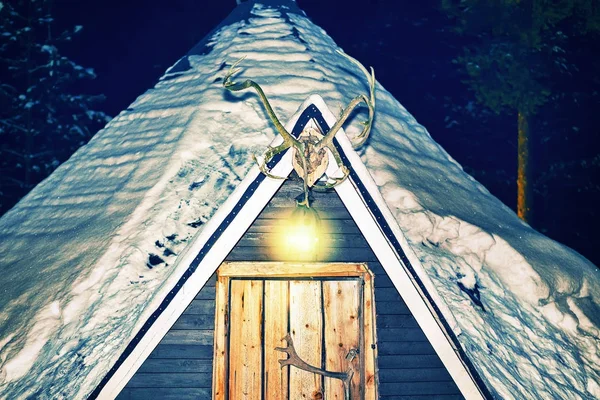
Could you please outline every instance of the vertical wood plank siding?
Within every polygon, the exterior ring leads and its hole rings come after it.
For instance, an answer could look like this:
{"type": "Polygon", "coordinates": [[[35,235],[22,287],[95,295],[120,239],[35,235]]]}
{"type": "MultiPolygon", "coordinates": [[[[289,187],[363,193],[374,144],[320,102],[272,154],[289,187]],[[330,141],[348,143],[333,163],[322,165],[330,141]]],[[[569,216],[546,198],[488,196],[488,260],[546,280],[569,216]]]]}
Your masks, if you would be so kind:
{"type": "MultiPolygon", "coordinates": [[[[313,205],[318,211],[326,237],[321,242],[315,261],[324,262],[366,262],[375,276],[375,303],[377,314],[376,323],[378,342],[378,370],[380,399],[389,400],[451,400],[463,398],[458,389],[373,253],[336,193],[332,191],[327,193],[312,193],[314,200],[313,205]]],[[[127,385],[119,396],[120,400],[176,399],[210,399],[211,395],[215,294],[215,278],[213,277],[200,292],[127,385]]],[[[301,181],[288,180],[229,254],[227,261],[285,261],[277,258],[277,253],[272,244],[277,231],[277,222],[291,215],[295,204],[294,198],[302,194],[301,181]]]]}

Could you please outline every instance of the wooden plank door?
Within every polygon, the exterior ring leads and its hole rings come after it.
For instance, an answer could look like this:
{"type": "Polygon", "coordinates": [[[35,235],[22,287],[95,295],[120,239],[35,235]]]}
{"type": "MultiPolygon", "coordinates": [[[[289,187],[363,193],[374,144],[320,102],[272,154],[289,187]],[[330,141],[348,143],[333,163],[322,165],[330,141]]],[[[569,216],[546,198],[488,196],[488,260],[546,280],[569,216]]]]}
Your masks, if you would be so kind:
{"type": "Polygon", "coordinates": [[[218,399],[276,399],[333,399],[345,400],[347,391],[352,400],[371,398],[369,394],[375,393],[374,382],[374,338],[372,332],[365,336],[365,329],[372,329],[372,300],[365,301],[365,280],[362,274],[356,276],[327,276],[307,278],[298,277],[240,276],[220,277],[218,291],[226,306],[217,305],[217,326],[221,325],[221,335],[217,327],[215,342],[214,397],[218,399]],[[281,360],[289,359],[290,363],[281,365],[281,360]],[[343,377],[348,377],[348,383],[344,384],[343,377]],[[307,370],[306,363],[313,369],[307,370]]]}

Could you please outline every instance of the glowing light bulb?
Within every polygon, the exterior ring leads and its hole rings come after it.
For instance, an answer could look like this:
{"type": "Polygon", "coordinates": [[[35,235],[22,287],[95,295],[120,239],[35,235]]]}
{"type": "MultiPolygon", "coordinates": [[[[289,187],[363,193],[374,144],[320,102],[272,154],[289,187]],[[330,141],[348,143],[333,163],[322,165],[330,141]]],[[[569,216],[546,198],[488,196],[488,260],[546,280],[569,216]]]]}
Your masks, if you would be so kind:
{"type": "Polygon", "coordinates": [[[316,253],[319,241],[320,219],[317,213],[313,208],[302,207],[298,207],[294,210],[285,230],[285,243],[287,250],[295,256],[306,259],[313,258],[316,253]]]}
{"type": "Polygon", "coordinates": [[[314,248],[318,241],[318,237],[316,237],[317,232],[316,232],[310,227],[304,226],[300,226],[295,229],[290,231],[287,236],[286,241],[289,248],[294,248],[302,252],[312,252],[314,248]]]}

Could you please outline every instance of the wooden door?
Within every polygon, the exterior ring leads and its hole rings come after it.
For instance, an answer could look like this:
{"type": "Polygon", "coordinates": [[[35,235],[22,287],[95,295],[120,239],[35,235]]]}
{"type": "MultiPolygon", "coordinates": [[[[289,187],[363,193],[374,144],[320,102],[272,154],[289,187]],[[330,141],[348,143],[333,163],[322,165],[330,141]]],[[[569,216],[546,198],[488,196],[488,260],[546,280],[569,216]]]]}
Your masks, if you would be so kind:
{"type": "Polygon", "coordinates": [[[232,263],[219,269],[217,316],[215,339],[214,397],[218,399],[341,399],[374,399],[376,391],[374,368],[375,356],[371,276],[363,265],[351,264],[338,264],[298,265],[282,263],[232,263]]]}

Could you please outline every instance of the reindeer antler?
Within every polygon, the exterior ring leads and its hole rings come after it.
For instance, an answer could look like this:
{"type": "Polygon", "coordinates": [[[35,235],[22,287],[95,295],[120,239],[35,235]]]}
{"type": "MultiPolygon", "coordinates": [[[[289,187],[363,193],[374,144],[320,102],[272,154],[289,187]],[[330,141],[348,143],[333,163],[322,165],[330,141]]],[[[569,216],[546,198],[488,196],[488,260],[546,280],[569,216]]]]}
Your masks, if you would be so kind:
{"type": "Polygon", "coordinates": [[[278,360],[282,368],[285,366],[294,366],[302,370],[310,372],[327,377],[341,380],[343,382],[345,394],[345,400],[350,400],[350,385],[354,372],[351,362],[358,353],[357,349],[351,349],[346,358],[350,363],[349,369],[345,372],[334,372],[312,366],[299,357],[295,349],[291,335],[288,332],[285,337],[281,339],[286,341],[287,345],[286,347],[276,347],[275,350],[283,352],[287,354],[288,358],[278,360]]]}
{"type": "MultiPolygon", "coordinates": [[[[284,177],[280,177],[270,174],[266,165],[275,155],[284,151],[290,147],[303,148],[303,144],[287,131],[278,119],[263,90],[257,83],[251,80],[246,80],[241,83],[234,82],[231,78],[242,70],[237,66],[247,57],[243,56],[234,63],[231,66],[223,81],[223,87],[230,91],[240,91],[251,87],[256,91],[270,119],[273,123],[277,131],[283,139],[283,143],[275,147],[269,147],[265,155],[264,162],[258,166],[264,174],[272,178],[285,179],[284,177]]],[[[256,157],[253,157],[257,163],[256,157]]]]}
{"type": "Polygon", "coordinates": [[[284,179],[286,178],[272,175],[267,165],[275,156],[292,147],[298,156],[298,162],[294,162],[294,168],[304,183],[304,201],[298,202],[299,206],[310,207],[308,196],[309,187],[313,187],[318,190],[323,190],[332,188],[344,181],[348,177],[349,172],[333,142],[334,137],[356,107],[361,103],[365,103],[369,111],[369,116],[362,131],[354,138],[353,147],[357,148],[363,145],[368,138],[373,123],[375,106],[375,77],[373,67],[369,73],[358,61],[338,49],[337,52],[359,67],[367,78],[369,85],[369,97],[363,94],[355,97],[341,114],[339,119],[324,136],[316,141],[312,141],[311,134],[297,139],[289,133],[278,119],[261,87],[251,79],[240,83],[233,82],[232,77],[240,71],[239,65],[245,57],[240,58],[230,68],[223,81],[223,87],[230,91],[240,91],[251,87],[256,91],[270,119],[283,140],[281,144],[275,147],[269,147],[265,153],[263,162],[259,163],[255,156],[254,159],[263,173],[271,178],[284,179]],[[327,177],[334,182],[319,185],[315,183],[327,168],[328,157],[323,157],[321,152],[327,148],[333,156],[337,164],[342,170],[343,174],[341,178],[327,177]],[[311,155],[320,154],[313,159],[311,155]],[[311,180],[307,182],[310,174],[311,180]]]}
{"type": "Polygon", "coordinates": [[[331,144],[335,135],[343,125],[354,109],[362,102],[366,104],[369,110],[369,118],[364,124],[365,126],[361,132],[355,138],[359,141],[353,143],[353,148],[358,148],[364,144],[368,138],[372,125],[374,117],[375,105],[375,77],[374,68],[370,68],[371,72],[369,73],[363,65],[355,59],[338,49],[337,52],[359,67],[366,77],[369,84],[369,97],[363,94],[356,96],[342,112],[339,118],[327,134],[322,140],[323,145],[329,148],[333,152],[331,144]]]}

